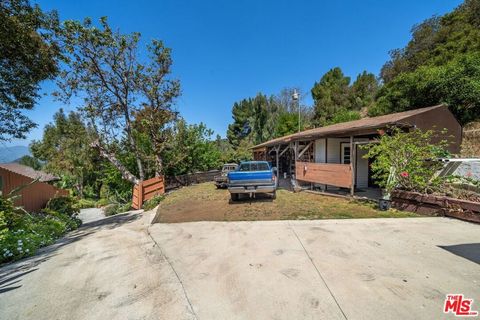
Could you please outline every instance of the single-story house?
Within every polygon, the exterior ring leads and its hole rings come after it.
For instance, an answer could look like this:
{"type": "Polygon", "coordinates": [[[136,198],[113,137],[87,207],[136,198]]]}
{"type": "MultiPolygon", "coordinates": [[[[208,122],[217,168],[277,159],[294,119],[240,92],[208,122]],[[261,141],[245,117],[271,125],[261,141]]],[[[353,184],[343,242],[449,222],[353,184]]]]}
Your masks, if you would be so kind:
{"type": "Polygon", "coordinates": [[[294,178],[300,183],[308,183],[312,186],[320,187],[322,190],[344,188],[350,189],[350,194],[354,195],[355,190],[377,187],[372,177],[370,166],[372,159],[364,159],[366,151],[358,146],[378,139],[380,132],[396,126],[406,131],[416,128],[424,130],[437,130],[439,134],[438,139],[447,139],[450,143],[448,148],[450,152],[455,154],[459,152],[462,139],[462,128],[454,116],[445,105],[438,105],[409,111],[351,121],[303,131],[268,141],[253,147],[254,159],[271,161],[277,168],[280,177],[287,176],[294,178]],[[448,129],[446,134],[439,133],[444,129],[448,129]]]}
{"type": "Polygon", "coordinates": [[[58,177],[41,171],[34,170],[33,168],[16,163],[5,163],[0,165],[0,195],[5,196],[15,189],[24,186],[18,193],[19,197],[15,200],[15,205],[24,207],[24,209],[30,212],[37,212],[44,208],[48,201],[55,196],[64,196],[68,195],[68,191],[54,187],[50,183],[59,179],[58,177]]]}

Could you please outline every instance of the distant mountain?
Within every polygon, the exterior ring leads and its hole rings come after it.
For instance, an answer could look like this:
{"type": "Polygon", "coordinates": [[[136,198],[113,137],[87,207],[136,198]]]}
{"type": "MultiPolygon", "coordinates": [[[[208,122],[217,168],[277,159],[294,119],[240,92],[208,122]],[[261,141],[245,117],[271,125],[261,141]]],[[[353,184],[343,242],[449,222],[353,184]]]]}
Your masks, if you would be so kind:
{"type": "Polygon", "coordinates": [[[28,147],[24,146],[17,146],[5,147],[0,145],[0,163],[6,163],[13,162],[26,155],[30,155],[30,152],[28,147]]]}

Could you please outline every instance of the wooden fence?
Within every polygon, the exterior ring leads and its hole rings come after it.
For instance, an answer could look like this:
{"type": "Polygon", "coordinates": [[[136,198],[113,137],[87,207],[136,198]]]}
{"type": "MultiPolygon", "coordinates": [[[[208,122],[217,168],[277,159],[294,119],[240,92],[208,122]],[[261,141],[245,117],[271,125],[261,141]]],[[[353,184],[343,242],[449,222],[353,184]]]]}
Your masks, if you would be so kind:
{"type": "Polygon", "coordinates": [[[300,162],[296,161],[296,179],[303,181],[347,188],[351,188],[352,182],[352,173],[351,166],[348,164],[317,163],[305,162],[300,162]]]}
{"type": "Polygon", "coordinates": [[[134,186],[133,190],[132,207],[135,209],[141,209],[144,202],[152,198],[157,195],[165,194],[165,188],[164,177],[162,176],[146,180],[141,183],[134,186]]]}
{"type": "Polygon", "coordinates": [[[215,176],[220,174],[221,170],[212,170],[205,172],[200,172],[175,176],[166,177],[166,190],[169,190],[184,186],[187,186],[192,184],[213,181],[215,176]]]}
{"type": "Polygon", "coordinates": [[[221,170],[212,170],[207,172],[200,172],[175,176],[165,177],[158,177],[143,181],[141,184],[134,186],[133,190],[132,207],[135,209],[140,209],[145,201],[149,200],[156,195],[164,194],[166,190],[169,190],[198,183],[213,181],[215,176],[219,174],[221,170]]]}

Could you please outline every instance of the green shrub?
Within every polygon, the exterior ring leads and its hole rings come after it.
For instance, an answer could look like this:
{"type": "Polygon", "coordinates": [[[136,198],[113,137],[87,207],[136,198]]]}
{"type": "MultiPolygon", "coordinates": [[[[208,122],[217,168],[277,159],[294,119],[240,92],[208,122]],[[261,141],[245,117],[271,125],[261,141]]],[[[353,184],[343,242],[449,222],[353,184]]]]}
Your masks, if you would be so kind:
{"type": "Polygon", "coordinates": [[[364,146],[369,152],[364,157],[374,159],[371,166],[375,180],[383,187],[388,194],[395,189],[399,189],[424,193],[430,193],[438,189],[441,181],[435,177],[435,173],[443,166],[435,159],[449,155],[445,150],[448,144],[447,141],[440,139],[433,130],[425,131],[418,129],[407,132],[405,132],[397,128],[391,128],[391,134],[382,133],[378,143],[364,146]],[[431,143],[436,140],[440,142],[435,143],[431,143]]]}
{"type": "Polygon", "coordinates": [[[95,205],[98,208],[103,207],[108,205],[112,203],[109,199],[106,198],[102,198],[98,200],[95,205]]]}
{"type": "Polygon", "coordinates": [[[46,209],[54,211],[68,215],[70,217],[75,217],[80,211],[80,210],[77,205],[77,200],[74,198],[70,196],[61,196],[63,197],[58,197],[50,199],[46,205],[46,209]]]}
{"type": "Polygon", "coordinates": [[[119,213],[119,204],[113,203],[114,204],[109,204],[103,207],[103,213],[104,211],[105,216],[111,216],[119,213]]]}
{"type": "Polygon", "coordinates": [[[75,207],[79,209],[91,208],[95,208],[96,206],[96,201],[92,199],[86,199],[82,198],[81,200],[80,198],[75,206],[75,207]]]}
{"type": "Polygon", "coordinates": [[[75,216],[70,217],[66,214],[49,209],[45,209],[41,212],[47,216],[50,217],[54,217],[61,221],[65,223],[66,231],[69,231],[77,229],[81,224],[82,223],[80,219],[75,216]]]}
{"type": "Polygon", "coordinates": [[[112,203],[103,207],[103,209],[105,216],[109,216],[129,211],[131,208],[131,203],[122,204],[116,203],[112,203]]]}
{"type": "Polygon", "coordinates": [[[130,211],[132,207],[131,202],[124,204],[119,207],[119,213],[130,211]]]}
{"type": "Polygon", "coordinates": [[[53,243],[66,232],[77,228],[82,223],[76,216],[76,211],[71,209],[68,204],[71,201],[65,200],[51,201],[50,206],[60,208],[65,212],[56,211],[50,208],[46,208],[41,213],[35,214],[31,214],[19,207],[14,206],[14,197],[10,196],[8,197],[0,197],[0,262],[6,262],[15,260],[35,254],[39,248],[53,243]]]}
{"type": "Polygon", "coordinates": [[[165,197],[162,195],[157,195],[150,199],[145,202],[144,201],[143,208],[146,211],[154,209],[157,205],[158,206],[161,201],[164,200],[165,197]]]}

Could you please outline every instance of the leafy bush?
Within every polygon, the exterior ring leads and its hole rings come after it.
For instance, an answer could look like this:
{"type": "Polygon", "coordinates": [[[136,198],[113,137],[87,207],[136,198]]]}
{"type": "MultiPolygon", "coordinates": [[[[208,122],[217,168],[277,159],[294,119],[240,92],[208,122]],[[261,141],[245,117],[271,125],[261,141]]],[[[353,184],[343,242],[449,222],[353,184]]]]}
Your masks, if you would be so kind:
{"type": "Polygon", "coordinates": [[[119,213],[126,212],[130,210],[131,210],[132,206],[131,202],[129,202],[125,204],[119,206],[119,213]]]}
{"type": "Polygon", "coordinates": [[[150,199],[145,202],[144,201],[143,208],[146,211],[154,209],[165,197],[162,195],[157,195],[150,199]]]}
{"type": "Polygon", "coordinates": [[[436,190],[441,182],[439,178],[434,178],[435,174],[442,166],[441,162],[434,161],[439,157],[443,157],[449,154],[444,150],[448,142],[442,141],[433,144],[431,139],[436,138],[434,131],[431,130],[424,132],[418,129],[408,132],[404,132],[397,128],[393,128],[391,134],[382,134],[378,143],[365,146],[368,151],[364,157],[374,159],[371,167],[373,171],[373,176],[389,195],[394,188],[425,193],[430,193],[436,190]]]}
{"type": "Polygon", "coordinates": [[[61,196],[63,197],[58,197],[50,199],[46,205],[46,209],[68,215],[70,217],[75,217],[80,211],[76,199],[70,196],[61,196]]]}
{"type": "Polygon", "coordinates": [[[122,204],[116,203],[112,203],[103,207],[103,209],[105,216],[106,216],[117,215],[115,214],[126,212],[130,210],[131,208],[131,203],[122,204]]]}
{"type": "Polygon", "coordinates": [[[45,209],[41,212],[44,214],[48,217],[54,217],[61,221],[63,221],[65,224],[66,231],[69,231],[77,229],[81,224],[81,220],[75,216],[69,216],[66,214],[56,211],[49,209],[45,209]]]}
{"type": "Polygon", "coordinates": [[[111,204],[109,204],[103,207],[103,211],[105,215],[106,216],[110,216],[118,214],[120,212],[119,208],[119,204],[115,203],[111,204]]]}
{"type": "Polygon", "coordinates": [[[92,208],[96,207],[96,201],[92,199],[83,199],[83,198],[78,200],[76,206],[75,204],[75,208],[79,209],[92,208]]]}
{"type": "Polygon", "coordinates": [[[106,198],[102,198],[98,200],[95,205],[97,208],[104,207],[112,203],[109,199],[106,198]]]}
{"type": "Polygon", "coordinates": [[[51,202],[51,207],[63,208],[65,212],[59,212],[49,208],[44,209],[40,214],[31,214],[19,207],[14,206],[14,197],[0,197],[0,262],[6,262],[15,260],[32,255],[41,247],[51,244],[66,232],[77,228],[82,223],[79,219],[75,217],[75,211],[70,209],[68,204],[70,200],[60,200],[51,202]]]}

